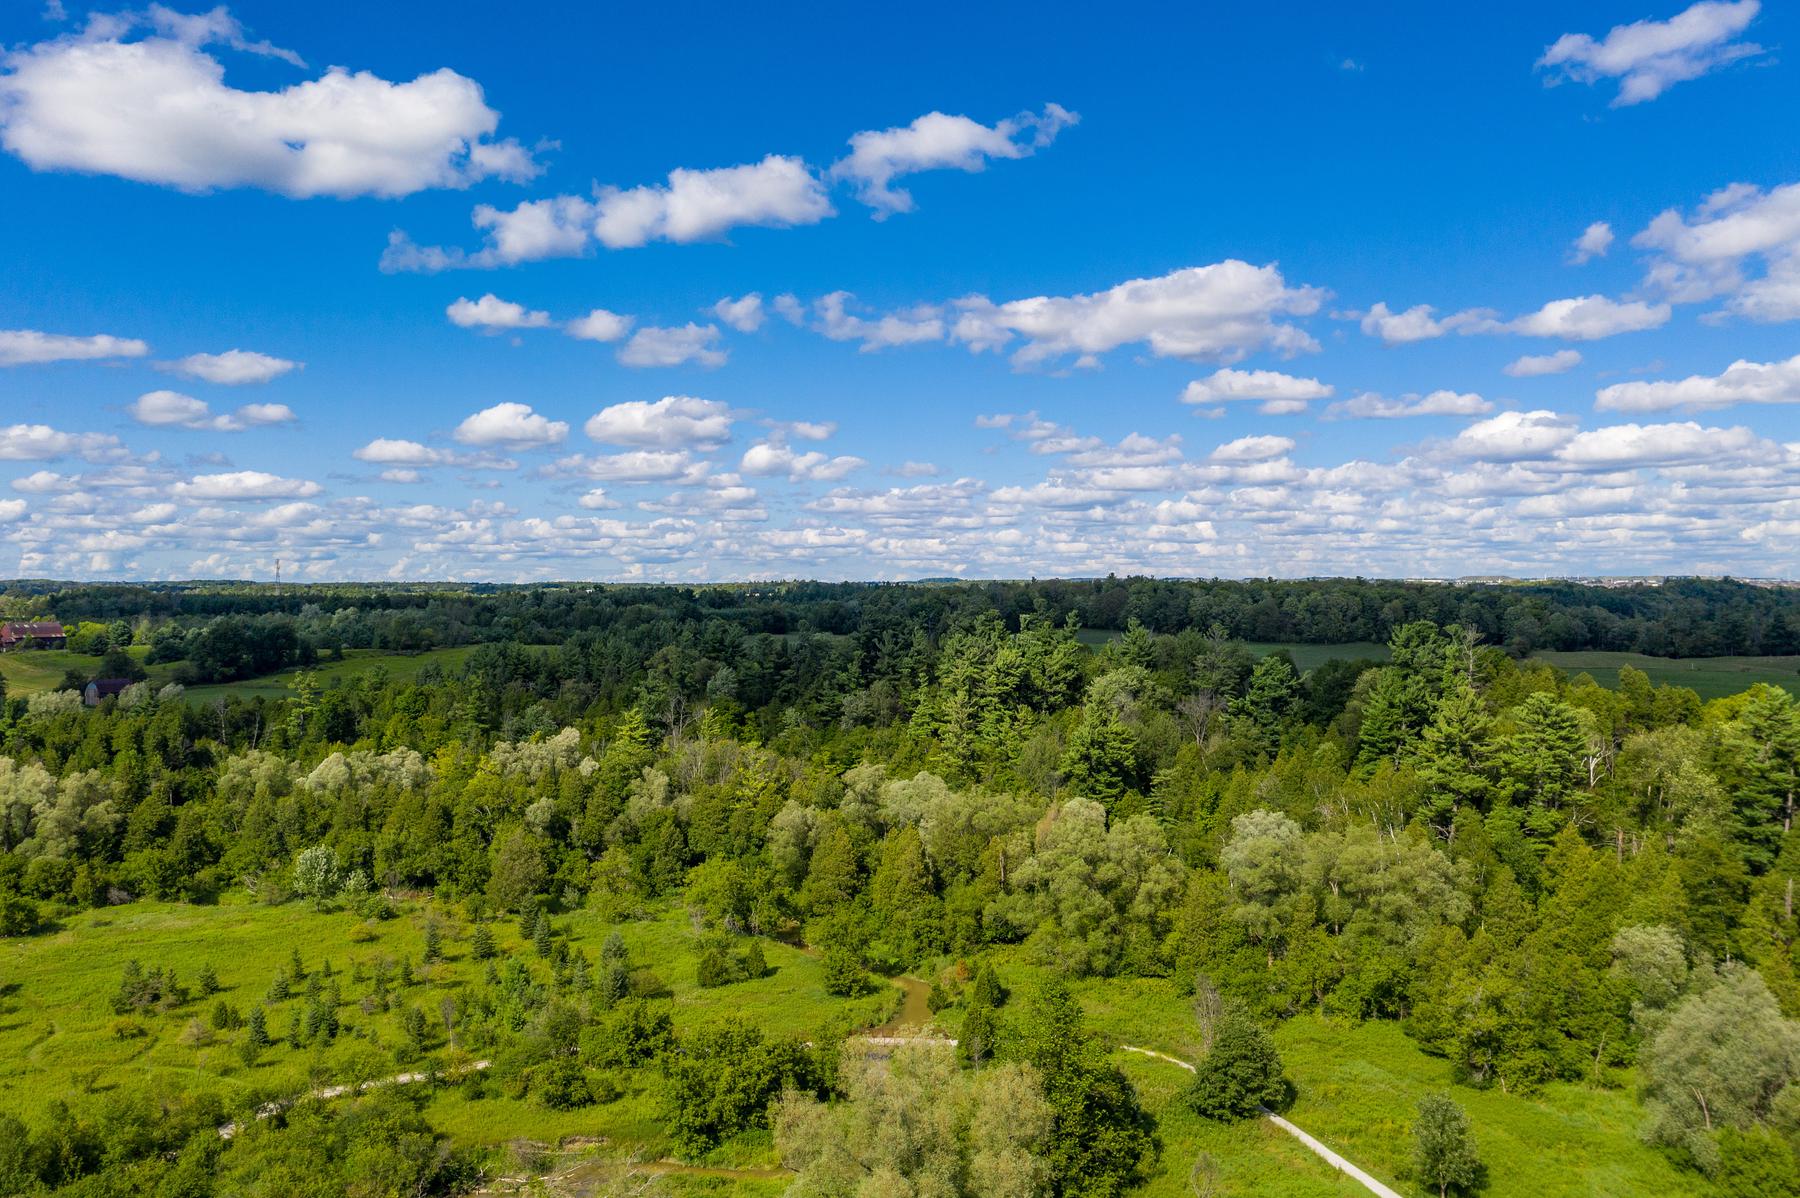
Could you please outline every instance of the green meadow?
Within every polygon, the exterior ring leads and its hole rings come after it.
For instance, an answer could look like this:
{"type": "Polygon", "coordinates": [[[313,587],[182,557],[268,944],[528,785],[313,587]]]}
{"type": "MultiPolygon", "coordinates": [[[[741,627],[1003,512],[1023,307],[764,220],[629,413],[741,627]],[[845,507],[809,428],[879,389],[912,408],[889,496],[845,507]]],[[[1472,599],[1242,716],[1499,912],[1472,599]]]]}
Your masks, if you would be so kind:
{"type": "MultiPolygon", "coordinates": [[[[321,661],[311,670],[326,689],[377,670],[385,671],[390,679],[404,682],[416,678],[420,671],[433,664],[451,673],[461,667],[477,646],[461,646],[416,652],[399,652],[371,649],[348,649],[341,661],[321,661]]],[[[90,677],[98,670],[101,658],[62,650],[23,650],[0,655],[0,676],[5,678],[8,696],[23,697],[60,688],[69,669],[90,677]]],[[[247,700],[258,696],[271,700],[293,697],[292,682],[298,669],[288,670],[229,683],[200,685],[187,688],[188,702],[209,704],[230,695],[247,700]]],[[[160,686],[173,680],[181,662],[147,665],[150,684],[160,686]]],[[[127,651],[142,664],[148,654],[148,646],[134,645],[127,651]]]]}
{"type": "MultiPolygon", "coordinates": [[[[400,652],[372,649],[347,649],[341,661],[323,660],[310,669],[324,690],[378,670],[384,671],[391,681],[409,682],[429,666],[436,666],[451,674],[460,668],[478,646],[459,646],[415,652],[400,652]]],[[[260,697],[271,701],[293,697],[292,682],[299,669],[290,669],[234,682],[194,686],[187,690],[188,702],[207,703],[231,696],[247,700],[260,697]]]]}
{"type": "MultiPolygon", "coordinates": [[[[99,668],[101,657],[54,649],[26,649],[0,654],[0,677],[4,677],[9,697],[22,697],[60,688],[65,675],[70,669],[90,678],[99,668]]],[[[178,663],[161,663],[147,668],[150,682],[159,686],[171,681],[178,663]]],[[[133,645],[126,650],[142,664],[150,651],[148,645],[133,645]]]]}
{"type": "MultiPolygon", "coordinates": [[[[49,933],[0,941],[0,1109],[30,1119],[41,1112],[43,1093],[102,1094],[122,1086],[179,1081],[184,1088],[211,1088],[240,1103],[259,1102],[326,1084],[382,1077],[417,1066],[395,1058],[404,1006],[420,1007],[435,1023],[432,1047],[447,1065],[466,1057],[436,1022],[443,999],[477,981],[484,966],[469,955],[469,925],[456,911],[423,903],[403,903],[392,920],[365,920],[345,910],[316,912],[299,903],[269,906],[241,900],[201,906],[145,901],[71,916],[49,933]],[[287,999],[266,1005],[273,1045],[251,1066],[235,1050],[242,1033],[209,1033],[212,1006],[221,999],[246,1016],[297,952],[306,971],[287,999]],[[174,1011],[118,1016],[110,1003],[130,960],[171,969],[194,996],[174,1011]],[[327,1046],[295,1047],[286,1040],[292,1021],[307,1006],[307,985],[328,965],[343,994],[338,1013],[345,1030],[327,1046]],[[367,1011],[361,1005],[379,963],[396,970],[405,962],[413,981],[392,984],[392,1009],[367,1011]],[[427,922],[442,928],[443,961],[424,963],[427,922]],[[194,983],[205,965],[213,967],[222,989],[204,998],[194,983]]],[[[670,910],[653,919],[612,924],[585,910],[554,919],[559,934],[594,960],[610,930],[619,929],[642,985],[667,997],[678,1029],[748,1011],[770,1035],[806,1035],[833,1018],[864,1027],[885,1020],[899,996],[889,989],[851,1002],[826,996],[817,960],[783,944],[764,942],[770,974],[725,988],[703,990],[695,982],[694,934],[684,911],[670,910]]],[[[534,1104],[468,1097],[453,1087],[436,1098],[447,1130],[477,1143],[594,1134],[595,1119],[611,1120],[610,1108],[556,1115],[534,1104]]],[[[653,1113],[626,1102],[624,1127],[606,1129],[616,1139],[660,1143],[653,1113]]],[[[543,967],[513,919],[489,923],[501,953],[543,967]]]]}
{"type": "Polygon", "coordinates": [[[1246,648],[1259,657],[1285,650],[1299,671],[1306,672],[1333,660],[1386,662],[1391,654],[1387,645],[1374,642],[1350,642],[1315,644],[1292,642],[1246,642],[1246,648]]]}
{"type": "Polygon", "coordinates": [[[1627,665],[1645,672],[1654,683],[1682,686],[1695,690],[1704,700],[1734,695],[1758,683],[1773,684],[1800,696],[1800,656],[1730,656],[1695,658],[1666,658],[1626,652],[1582,651],[1578,652],[1539,652],[1535,658],[1572,674],[1587,672],[1603,686],[1617,686],[1617,670],[1627,665]]]}
{"type": "MultiPolygon", "coordinates": [[[[1280,1025],[1274,1033],[1297,1098],[1288,1118],[1374,1175],[1407,1193],[1410,1186],[1410,1130],[1419,1100],[1429,1092],[1448,1092],[1468,1112],[1490,1177],[1483,1198],[1585,1198],[1592,1195],[1698,1195],[1710,1192],[1701,1176],[1678,1169],[1665,1154],[1637,1137],[1641,1116],[1630,1072],[1617,1073],[1603,1086],[1557,1083],[1530,1097],[1455,1085],[1448,1062],[1426,1054],[1392,1022],[1350,1023],[1301,1015],[1280,1025]]],[[[1075,988],[1096,1027],[1114,1040],[1192,1060],[1199,1054],[1188,1000],[1165,978],[1084,981],[1075,988]]],[[[1156,1108],[1170,1115],[1164,1134],[1196,1123],[1195,1150],[1214,1152],[1223,1193],[1294,1195],[1338,1191],[1303,1188],[1300,1181],[1261,1176],[1258,1161],[1233,1161],[1207,1145],[1220,1129],[1169,1107],[1156,1108]]],[[[1187,1075],[1174,1065],[1133,1054],[1121,1054],[1122,1063],[1145,1086],[1160,1077],[1177,1086],[1187,1075]]],[[[1296,1146],[1295,1142],[1268,1125],[1256,1125],[1296,1146]]],[[[1353,1185],[1344,1193],[1367,1193],[1353,1185]]]]}
{"type": "MultiPolygon", "coordinates": [[[[381,1078],[422,1065],[396,1055],[404,1006],[419,1007],[432,1017],[431,1060],[453,1071],[474,1058],[445,1034],[437,1016],[443,999],[474,983],[484,967],[469,955],[470,925],[458,911],[419,900],[400,904],[393,919],[367,921],[348,911],[265,905],[238,898],[210,907],[146,901],[68,916],[53,932],[0,943],[0,1110],[36,1119],[46,1092],[88,1102],[127,1088],[215,1090],[240,1109],[322,1085],[381,1078]],[[219,1000],[246,1014],[297,952],[306,972],[286,999],[266,1004],[273,1044],[251,1065],[237,1051],[242,1032],[210,1030],[209,1014],[219,1000]],[[110,1003],[129,960],[172,969],[195,995],[173,1011],[118,1016],[110,1003]],[[342,993],[342,1033],[327,1045],[293,1046],[288,1031],[328,962],[342,993]],[[406,966],[412,981],[394,983],[390,1010],[365,1007],[377,966],[406,966]],[[425,927],[434,920],[441,930],[443,960],[425,964],[425,927]],[[203,998],[194,983],[206,964],[219,976],[219,995],[203,998]]],[[[740,1013],[774,1034],[809,1035],[825,1025],[873,1026],[896,1009],[897,989],[847,1001],[826,995],[819,961],[785,944],[766,941],[767,977],[707,990],[695,983],[696,935],[686,910],[674,906],[645,919],[613,923],[586,909],[556,918],[557,932],[593,959],[610,930],[622,933],[640,985],[662,995],[679,1030],[740,1013]]],[[[1421,1053],[1391,1025],[1341,1026],[1300,1018],[1277,1033],[1300,1095],[1293,1119],[1383,1178],[1403,1178],[1406,1127],[1419,1094],[1448,1085],[1447,1066],[1421,1053]]],[[[1494,1196],[1598,1193],[1572,1180],[1577,1163],[1619,1183],[1615,1192],[1685,1193],[1684,1178],[1631,1134],[1634,1108],[1628,1093],[1563,1086],[1533,1099],[1460,1089],[1495,1171],[1494,1196]]],[[[1197,1163],[1218,1194],[1274,1195],[1278,1198],[1346,1198],[1361,1191],[1279,1130],[1261,1120],[1227,1126],[1199,1119],[1180,1102],[1188,1074],[1166,1062],[1120,1051],[1116,1057],[1158,1118],[1163,1150],[1143,1192],[1149,1198],[1188,1196],[1197,1163]]],[[[529,1140],[598,1185],[613,1159],[667,1157],[655,1075],[627,1074],[616,1101],[572,1111],[553,1112],[477,1073],[428,1092],[426,1115],[457,1141],[497,1149],[529,1140]]],[[[1164,979],[1082,981],[1075,988],[1096,1029],[1110,1040],[1193,1056],[1187,1001],[1164,979]]],[[[665,1186],[677,1194],[776,1194],[780,1182],[730,1172],[768,1170],[776,1164],[770,1137],[763,1131],[728,1141],[700,1163],[714,1172],[667,1176],[665,1186]]],[[[501,953],[544,968],[513,919],[489,922],[501,953]]],[[[1028,993],[1038,973],[1011,952],[1001,954],[1001,970],[1016,994],[1028,993]]]]}

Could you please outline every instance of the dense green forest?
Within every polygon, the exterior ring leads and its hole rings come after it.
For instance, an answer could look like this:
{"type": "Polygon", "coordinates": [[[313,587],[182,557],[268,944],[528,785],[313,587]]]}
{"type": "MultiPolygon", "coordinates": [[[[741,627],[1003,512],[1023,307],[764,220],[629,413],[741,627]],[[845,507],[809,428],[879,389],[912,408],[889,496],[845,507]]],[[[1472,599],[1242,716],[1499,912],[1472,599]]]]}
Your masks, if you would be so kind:
{"type": "MultiPolygon", "coordinates": [[[[1800,924],[1793,905],[1800,862],[1800,714],[1790,693],[1764,684],[1711,703],[1627,669],[1610,687],[1519,659],[1537,647],[1676,654],[1800,652],[1800,594],[1712,581],[1617,589],[1340,582],[1194,583],[1110,580],[927,586],[405,588],[7,585],[4,613],[100,624],[207,680],[314,662],[344,648],[479,645],[461,668],[397,680],[376,669],[325,688],[302,669],[290,699],[193,705],[146,686],[87,710],[64,691],[8,700],[0,711],[0,1002],[0,1035],[42,974],[16,982],[36,944],[76,954],[95,923],[156,904],[274,912],[297,929],[337,919],[365,944],[405,943],[390,959],[212,946],[150,938],[110,983],[107,1034],[128,1047],[186,1038],[220,1064],[125,1086],[21,1087],[0,1100],[0,1194],[454,1194],[517,1171],[401,1085],[286,1105],[354,1059],[360,1080],[414,1070],[468,1104],[520,1102],[546,1119],[639,1103],[677,1157],[715,1162],[763,1144],[794,1194],[1122,1195],[1205,1163],[1174,1159],[1182,1119],[1227,1125],[1293,1098],[1273,1033],[1292,1023],[1392,1027],[1449,1068],[1459,1091],[1527,1100],[1565,1086],[1625,1097],[1637,1137],[1691,1192],[1768,1196],[1800,1191],[1800,924]],[[1198,1069],[1168,1105],[1149,1101],[1081,1000],[1150,985],[1191,1035],[1198,1069]],[[909,1044],[876,1059],[845,1037],[874,1021],[894,975],[921,977],[955,1051],[909,1044]],[[833,1005],[694,1018],[688,995],[754,993],[772,977],[816,977],[833,1005]],[[1386,641],[1389,661],[1329,661],[1302,674],[1282,652],[1256,657],[1243,641],[1386,641]],[[1079,628],[1120,632],[1090,647],[1079,628]]],[[[1485,1129],[1439,1095],[1419,1107],[1404,1184],[1431,1194],[1500,1186],[1509,1161],[1475,1158],[1485,1129]]]]}
{"type": "Polygon", "coordinates": [[[1599,587],[1560,582],[1456,585],[1349,579],[1184,582],[1112,577],[1091,580],[898,584],[786,582],[698,587],[571,584],[557,586],[321,584],[279,587],[249,583],[91,584],[16,581],[0,584],[0,618],[52,615],[66,622],[128,622],[168,660],[192,655],[200,682],[233,676],[234,659],[250,652],[287,658],[338,648],[420,649],[496,641],[559,644],[575,633],[600,632],[621,644],[658,647],[695,635],[720,635],[708,626],[722,622],[730,635],[815,633],[857,637],[866,666],[870,640],[922,632],[933,638],[979,613],[994,612],[1013,630],[1025,614],[1090,629],[1123,630],[1133,621],[1160,635],[1221,627],[1228,636],[1252,642],[1383,642],[1402,625],[1420,620],[1465,628],[1518,657],[1540,650],[1608,650],[1671,657],[1800,654],[1800,588],[1754,586],[1717,579],[1670,579],[1662,585],[1599,587]],[[200,635],[224,616],[238,617],[208,641],[200,635]]]}

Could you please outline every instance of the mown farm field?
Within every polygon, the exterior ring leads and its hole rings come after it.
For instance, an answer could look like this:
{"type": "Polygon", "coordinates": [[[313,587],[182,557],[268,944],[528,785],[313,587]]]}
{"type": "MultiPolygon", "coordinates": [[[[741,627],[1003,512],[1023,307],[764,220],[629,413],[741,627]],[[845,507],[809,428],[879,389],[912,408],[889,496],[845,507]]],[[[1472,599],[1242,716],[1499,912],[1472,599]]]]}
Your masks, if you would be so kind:
{"type": "Polygon", "coordinates": [[[1732,656],[1689,658],[1665,658],[1625,652],[1582,651],[1578,652],[1540,652],[1534,657],[1572,674],[1586,672],[1602,685],[1616,686],[1618,669],[1627,665],[1647,673],[1653,683],[1683,686],[1694,690],[1705,700],[1736,694],[1757,683],[1769,683],[1800,696],[1800,656],[1732,656]]]}

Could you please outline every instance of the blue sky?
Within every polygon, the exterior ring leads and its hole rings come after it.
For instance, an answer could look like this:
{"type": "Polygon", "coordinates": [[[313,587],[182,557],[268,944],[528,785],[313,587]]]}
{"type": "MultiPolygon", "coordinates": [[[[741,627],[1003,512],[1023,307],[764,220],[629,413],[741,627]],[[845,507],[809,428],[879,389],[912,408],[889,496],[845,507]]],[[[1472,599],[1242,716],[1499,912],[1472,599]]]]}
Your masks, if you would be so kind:
{"type": "Polygon", "coordinates": [[[425,4],[193,7],[10,4],[0,29],[0,576],[235,577],[338,578],[648,578],[1008,576],[1143,571],[1164,575],[1800,572],[1800,147],[1783,132],[1800,106],[1791,10],[1740,3],[1508,7],[1485,13],[1396,4],[1378,22],[1336,6],[1043,11],[1040,6],[916,6],[895,23],[843,6],[626,6],[425,4]]]}

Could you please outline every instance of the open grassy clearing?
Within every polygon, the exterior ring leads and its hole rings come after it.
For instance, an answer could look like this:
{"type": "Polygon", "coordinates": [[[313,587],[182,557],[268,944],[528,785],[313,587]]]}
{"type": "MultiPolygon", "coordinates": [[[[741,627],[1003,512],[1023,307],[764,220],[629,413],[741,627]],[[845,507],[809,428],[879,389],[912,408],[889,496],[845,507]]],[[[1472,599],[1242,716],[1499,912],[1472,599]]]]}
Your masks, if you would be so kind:
{"type": "MultiPolygon", "coordinates": [[[[435,1019],[441,998],[476,981],[483,966],[468,956],[468,924],[452,911],[405,903],[398,918],[369,923],[346,911],[315,912],[298,904],[271,907],[238,900],[211,907],[145,902],[73,915],[54,933],[0,942],[0,1108],[30,1119],[47,1091],[75,1095],[167,1079],[245,1099],[290,1093],[321,1083],[384,1076],[412,1066],[395,1058],[401,1006],[417,1005],[435,1019]],[[293,985],[294,997],[269,1005],[268,1028],[277,1041],[254,1066],[245,1066],[234,1049],[241,1032],[194,1043],[189,1024],[206,1020],[216,999],[195,996],[177,1011],[129,1017],[146,1034],[120,1037],[110,1003],[127,960],[171,968],[191,988],[203,964],[216,970],[223,999],[247,1014],[297,949],[310,977],[329,960],[345,1000],[338,1012],[346,1030],[331,1045],[294,1048],[284,1040],[295,1012],[304,1010],[306,980],[293,985]],[[358,1008],[374,966],[380,960],[410,962],[416,981],[394,988],[394,1010],[365,1013],[358,1008]],[[439,919],[445,930],[443,962],[423,966],[426,918],[439,919]]],[[[862,1027],[883,1021],[899,999],[889,990],[849,1002],[826,996],[818,961],[786,945],[765,941],[769,976],[714,990],[695,984],[693,935],[685,912],[673,909],[648,920],[611,924],[590,911],[577,911],[553,921],[570,942],[595,960],[606,935],[617,926],[635,964],[656,976],[643,981],[668,995],[677,1027],[686,1028],[733,1013],[751,1017],[771,1035],[808,1034],[834,1018],[862,1027]]],[[[449,1129],[472,1142],[495,1143],[518,1136],[592,1135],[611,1118],[609,1106],[559,1117],[532,1104],[469,1098],[453,1088],[437,1099],[449,1129]]],[[[543,968],[513,919],[489,924],[503,953],[543,968]]],[[[625,1102],[623,1127],[599,1133],[661,1140],[655,1117],[625,1102]]]]}
{"type": "MultiPolygon", "coordinates": [[[[295,903],[273,908],[240,900],[209,907],[147,902],[73,915],[51,934],[0,942],[0,1109],[32,1120],[51,1093],[75,1098],[143,1084],[212,1089],[247,1103],[329,1082],[378,1077],[418,1065],[396,1058],[402,1004],[434,1014],[443,996],[475,982],[483,965],[469,958],[468,925],[457,913],[422,902],[402,904],[398,918],[371,923],[343,910],[317,912],[295,903]],[[304,980],[268,1011],[274,1044],[248,1066],[235,1050],[240,1033],[195,1037],[215,1001],[197,995],[177,1011],[128,1017],[145,1035],[121,1038],[110,1002],[127,960],[172,967],[190,987],[204,963],[218,971],[222,998],[242,1011],[265,998],[271,979],[297,949],[311,977],[329,960],[343,992],[343,1033],[331,1044],[296,1048],[285,1041],[294,1013],[306,1007],[304,980]],[[409,962],[416,981],[396,988],[392,1011],[360,1010],[375,961],[409,962]],[[444,962],[422,966],[427,917],[444,926],[444,962]]],[[[1448,1064],[1423,1053],[1392,1024],[1346,1025],[1302,1016],[1276,1033],[1297,1092],[1293,1120],[1378,1176],[1405,1189],[1412,1112],[1425,1092],[1447,1089],[1468,1110],[1491,1173],[1490,1198],[1549,1198],[1606,1193],[1700,1194],[1701,1183],[1636,1138],[1639,1110],[1629,1090],[1558,1084],[1531,1098],[1451,1086],[1448,1064]]],[[[673,906],[643,920],[614,924],[585,909],[557,918],[558,932],[593,958],[616,926],[647,983],[666,995],[678,1029],[737,1014],[775,1034],[809,1035],[829,1023],[871,1027],[888,1017],[900,999],[896,989],[849,1001],[826,996],[819,961],[787,945],[764,941],[770,975],[718,989],[700,989],[694,978],[696,936],[685,910],[673,906]]],[[[1158,1119],[1164,1154],[1143,1192],[1148,1198],[1185,1196],[1196,1160],[1207,1157],[1218,1193],[1328,1198],[1361,1192],[1285,1134],[1261,1121],[1219,1126],[1188,1114],[1179,1100],[1188,1075],[1164,1062],[1123,1053],[1117,1057],[1158,1119]]],[[[653,1073],[623,1075],[624,1093],[611,1103],[561,1113],[504,1093],[498,1081],[481,1076],[433,1092],[427,1108],[431,1121],[462,1143],[498,1146],[517,1140],[588,1145],[605,1157],[655,1159],[668,1155],[653,1073]]],[[[1111,1039],[1193,1058],[1197,1050],[1187,1001],[1167,979],[1081,981],[1074,989],[1098,1031],[1111,1039]]],[[[702,1163],[725,1168],[767,1168],[775,1163],[770,1137],[760,1132],[727,1142],[702,1163]]],[[[669,1180],[677,1193],[779,1193],[768,1180],[687,1176],[669,1180]]],[[[544,968],[512,919],[490,923],[503,954],[544,968]]],[[[1035,984],[1037,972],[1009,951],[1000,955],[1001,975],[1020,997],[1035,984]]],[[[460,1055],[436,1033],[434,1057],[453,1064],[460,1055]]]]}
{"type": "MultiPolygon", "coordinates": [[[[0,676],[5,678],[8,696],[19,697],[60,689],[66,672],[73,669],[89,679],[97,674],[102,659],[98,656],[53,649],[27,649],[0,654],[0,676]]],[[[160,663],[147,668],[150,682],[159,686],[172,680],[177,663],[160,663]]],[[[141,665],[148,655],[149,645],[132,645],[127,650],[141,665]]]]}
{"type": "MultiPolygon", "coordinates": [[[[1484,1198],[1572,1198],[1619,1194],[1699,1195],[1710,1192],[1699,1175],[1678,1169],[1661,1151],[1643,1144],[1637,1135],[1643,1113],[1634,1099],[1630,1074],[1619,1075],[1617,1089],[1558,1083],[1531,1098],[1452,1084],[1450,1064],[1425,1053],[1393,1023],[1348,1024],[1303,1015],[1281,1025],[1274,1034],[1297,1094],[1290,1119],[1387,1183],[1407,1192],[1411,1126],[1419,1099],[1431,1091],[1448,1092],[1468,1113],[1491,1177],[1484,1198]]],[[[1085,981],[1075,989],[1096,1027],[1117,1040],[1191,1059],[1198,1053],[1188,1001],[1162,978],[1085,981]]],[[[1142,1067],[1127,1063],[1135,1079],[1158,1067],[1173,1076],[1181,1070],[1140,1057],[1142,1067]]],[[[1254,1187],[1232,1193],[1283,1193],[1254,1187]]]]}
{"type": "Polygon", "coordinates": [[[1203,1156],[1202,1172],[1213,1179],[1215,1195],[1255,1195],[1274,1198],[1368,1198],[1366,1190],[1325,1164],[1289,1135],[1261,1119],[1226,1125],[1203,1119],[1189,1110],[1180,1099],[1190,1075],[1169,1064],[1130,1054],[1119,1054],[1116,1059],[1136,1086],[1147,1108],[1156,1114],[1162,1147],[1161,1157],[1140,1193],[1145,1198],[1192,1198],[1191,1176],[1203,1156]]]}
{"type": "Polygon", "coordinates": [[[1699,1195],[1713,1192],[1700,1175],[1676,1168],[1663,1152],[1643,1144],[1638,1135],[1642,1118],[1629,1073],[1620,1074],[1618,1089],[1556,1082],[1536,1096],[1522,1097],[1452,1085],[1450,1064],[1421,1052],[1394,1024],[1347,1025],[1304,1016],[1285,1023],[1275,1035],[1299,1095],[1289,1117],[1377,1175],[1394,1179],[1406,1168],[1411,1145],[1409,1131],[1419,1098],[1432,1091],[1447,1091],[1468,1112],[1490,1179],[1485,1198],[1552,1198],[1563,1195],[1699,1195]]]}
{"type": "MultiPolygon", "coordinates": [[[[312,669],[324,689],[377,669],[383,669],[394,680],[410,681],[428,666],[435,665],[450,673],[460,668],[478,646],[460,646],[409,653],[371,649],[346,649],[343,661],[322,661],[312,669]]],[[[60,688],[66,672],[73,669],[89,677],[96,675],[101,658],[62,650],[22,650],[0,655],[0,676],[5,678],[9,696],[23,697],[60,688]]],[[[186,696],[189,702],[204,704],[232,695],[246,700],[259,696],[273,701],[293,696],[291,684],[298,669],[287,669],[276,673],[233,682],[189,687],[186,696]]],[[[146,665],[150,683],[158,687],[174,680],[180,661],[146,665]]],[[[142,664],[147,656],[149,646],[133,645],[127,651],[142,664]]]]}
{"type": "MultiPolygon", "coordinates": [[[[409,653],[372,649],[347,649],[343,661],[322,661],[311,669],[324,689],[377,669],[384,669],[391,679],[409,682],[428,666],[435,665],[450,673],[458,670],[478,646],[459,646],[409,653]]],[[[271,701],[291,697],[293,693],[291,685],[297,669],[290,669],[236,682],[195,686],[188,689],[187,698],[192,703],[209,703],[230,696],[248,700],[259,696],[271,701]]]]}
{"type": "Polygon", "coordinates": [[[1534,658],[1574,674],[1587,671],[1601,686],[1616,687],[1618,669],[1628,665],[1647,673],[1654,683],[1682,686],[1695,690],[1705,700],[1736,694],[1757,683],[1770,683],[1800,696],[1800,656],[1734,656],[1695,658],[1665,658],[1625,652],[1582,651],[1578,652],[1539,652],[1534,658]]]}
{"type": "MultiPolygon", "coordinates": [[[[483,966],[469,957],[468,924],[455,911],[420,902],[402,904],[396,919],[370,922],[344,910],[317,912],[299,904],[270,907],[239,899],[211,907],[149,902],[72,915],[53,933],[0,942],[0,1109],[33,1121],[49,1093],[80,1101],[123,1088],[168,1086],[220,1092],[243,1105],[327,1083],[382,1077],[420,1064],[396,1058],[402,1005],[416,1006],[434,1017],[441,998],[475,982],[483,966]],[[237,1055],[241,1031],[195,1037],[218,998],[243,1011],[264,1000],[273,977],[297,949],[311,978],[329,960],[344,997],[338,1013],[345,1029],[333,1043],[296,1048],[285,1041],[294,1014],[306,1008],[306,980],[293,985],[293,997],[268,1006],[273,1045],[251,1066],[237,1055]],[[110,1003],[127,960],[172,968],[192,988],[203,964],[213,965],[223,988],[215,1000],[197,994],[177,1010],[126,1017],[145,1034],[121,1039],[110,1003]],[[396,988],[393,1010],[365,1012],[358,1007],[376,961],[409,962],[416,981],[396,988]],[[442,921],[445,960],[432,966],[421,965],[427,917],[442,921]]],[[[647,919],[614,924],[585,909],[556,918],[558,932],[595,959],[608,932],[619,929],[635,967],[649,972],[682,1030],[734,1014],[751,1020],[771,1034],[809,1034],[826,1025],[871,1026],[885,1020],[900,1002],[895,988],[851,1001],[826,996],[819,961],[787,945],[764,941],[769,976],[713,990],[695,984],[695,934],[685,911],[674,906],[647,919]]],[[[1195,1160],[1207,1153],[1225,1192],[1324,1198],[1357,1192],[1288,1137],[1258,1122],[1222,1127],[1188,1115],[1177,1100],[1186,1075],[1158,1062],[1123,1056],[1121,1061],[1160,1121],[1165,1153],[1144,1193],[1152,1198],[1184,1196],[1195,1160]]],[[[517,1140],[584,1145],[607,1158],[659,1159],[670,1153],[652,1072],[621,1075],[625,1093],[611,1103],[560,1113],[506,1094],[494,1079],[478,1075],[431,1093],[429,1119],[461,1143],[501,1146],[517,1140]]],[[[765,1169],[776,1163],[767,1132],[729,1140],[702,1162],[713,1167],[765,1169]]],[[[774,1194],[783,1187],[766,1179],[693,1176],[668,1178],[673,1193],[774,1194]]],[[[1137,987],[1121,983],[1089,983],[1081,995],[1105,1025],[1137,987]]],[[[490,923],[503,954],[544,968],[512,919],[490,923]]],[[[448,1064],[464,1058],[435,1031],[433,1057],[448,1064]]],[[[1023,992],[1034,983],[1030,969],[1008,970],[1023,992]]],[[[1164,1005],[1178,1017],[1186,1008],[1176,1000],[1164,1005]]]]}
{"type": "Polygon", "coordinates": [[[1247,642],[1246,647],[1259,657],[1278,651],[1286,651],[1299,671],[1306,672],[1332,660],[1387,662],[1390,655],[1388,646],[1373,642],[1349,642],[1316,644],[1293,642],[1247,642]]]}

